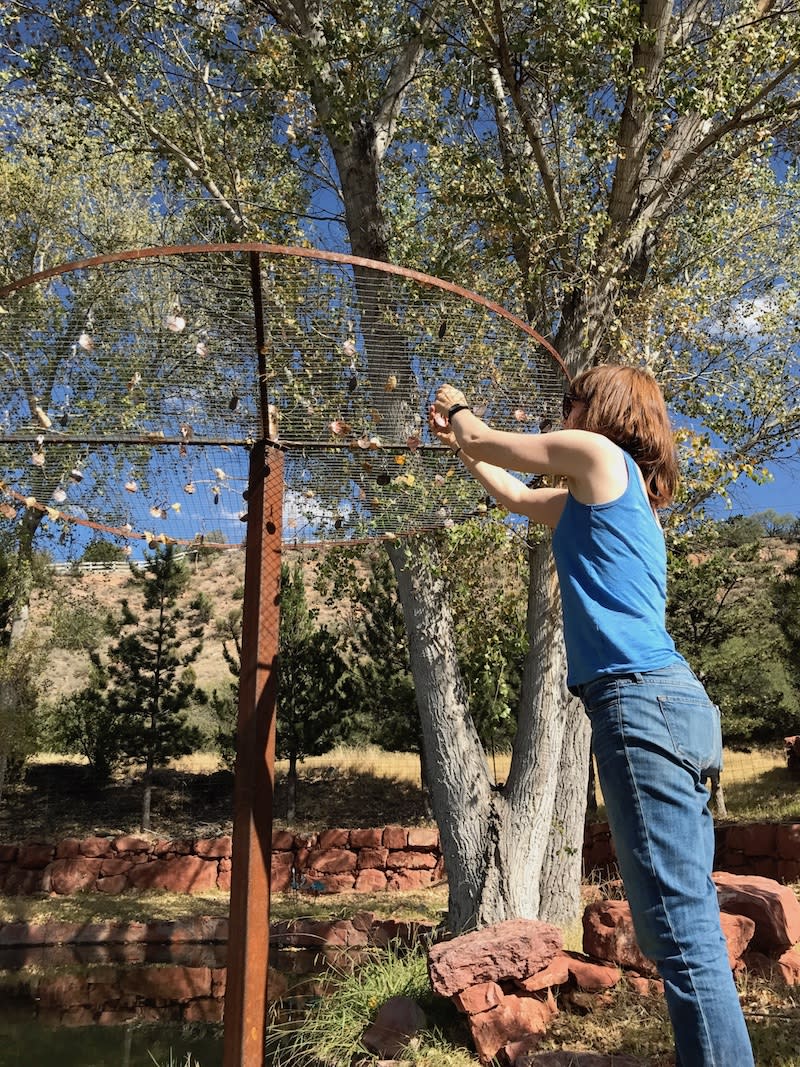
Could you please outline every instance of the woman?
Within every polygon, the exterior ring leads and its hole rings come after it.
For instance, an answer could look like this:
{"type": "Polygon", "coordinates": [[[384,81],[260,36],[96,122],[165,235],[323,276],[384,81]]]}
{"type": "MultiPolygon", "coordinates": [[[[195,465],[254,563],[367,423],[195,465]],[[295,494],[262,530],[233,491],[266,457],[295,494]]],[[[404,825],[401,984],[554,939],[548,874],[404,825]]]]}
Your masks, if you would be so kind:
{"type": "Polygon", "coordinates": [[[462,392],[447,384],[439,387],[428,418],[434,434],[457,453],[471,473],[503,507],[553,528],[553,551],[560,582],[570,690],[581,698],[592,725],[593,749],[616,850],[640,948],[657,963],[675,1034],[677,1067],[751,1067],[753,1057],[721,930],[716,890],[711,877],[715,840],[704,780],[721,762],[720,716],[665,629],[666,550],[656,511],[673,500],[678,475],[673,436],[663,395],[651,375],[635,367],[601,366],[577,376],[565,397],[563,430],[537,435],[494,431],[472,412],[462,392]],[[507,470],[557,476],[564,484],[557,488],[531,488],[507,470]]]}

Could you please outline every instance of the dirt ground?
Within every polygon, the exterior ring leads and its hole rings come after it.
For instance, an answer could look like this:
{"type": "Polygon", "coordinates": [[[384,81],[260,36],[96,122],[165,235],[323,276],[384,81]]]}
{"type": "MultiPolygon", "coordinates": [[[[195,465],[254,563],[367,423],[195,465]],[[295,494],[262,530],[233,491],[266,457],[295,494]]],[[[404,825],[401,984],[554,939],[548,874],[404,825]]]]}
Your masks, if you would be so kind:
{"type": "MultiPolygon", "coordinates": [[[[120,777],[100,791],[91,789],[84,765],[66,762],[33,762],[27,769],[24,780],[8,789],[0,805],[0,842],[53,841],[68,837],[126,834],[139,832],[142,797],[141,781],[137,776],[120,777]]],[[[340,827],[429,824],[421,788],[414,782],[332,767],[315,767],[300,771],[297,799],[297,815],[290,828],[300,831],[340,827]]],[[[225,770],[162,769],[156,772],[152,808],[152,833],[162,838],[177,839],[219,835],[232,832],[233,775],[225,770]]],[[[286,827],[286,783],[283,775],[278,775],[274,799],[274,820],[276,827],[286,827]]]]}

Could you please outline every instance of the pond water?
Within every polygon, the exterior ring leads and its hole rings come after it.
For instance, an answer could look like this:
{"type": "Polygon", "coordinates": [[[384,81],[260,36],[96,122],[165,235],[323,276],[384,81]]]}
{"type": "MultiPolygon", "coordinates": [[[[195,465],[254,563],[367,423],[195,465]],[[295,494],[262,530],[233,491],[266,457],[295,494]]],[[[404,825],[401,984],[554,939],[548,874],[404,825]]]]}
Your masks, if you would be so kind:
{"type": "Polygon", "coordinates": [[[5,1067],[156,1067],[186,1067],[187,1053],[202,1067],[220,1067],[222,1060],[222,1040],[219,1028],[187,1029],[183,1027],[151,1024],[127,1024],[119,1026],[95,1026],[64,1030],[33,1022],[7,1022],[0,1020],[0,1066],[5,1067]]]}
{"type": "MultiPolygon", "coordinates": [[[[222,1013],[224,1000],[226,949],[224,944],[149,945],[139,944],[31,947],[0,950],[0,1067],[186,1067],[187,1054],[202,1067],[220,1067],[222,1060],[222,1013]]],[[[300,1014],[323,990],[322,974],[333,960],[329,954],[308,950],[273,949],[270,954],[269,996],[281,1014],[300,1014]]],[[[346,964],[341,950],[336,956],[337,967],[346,964]]]]}

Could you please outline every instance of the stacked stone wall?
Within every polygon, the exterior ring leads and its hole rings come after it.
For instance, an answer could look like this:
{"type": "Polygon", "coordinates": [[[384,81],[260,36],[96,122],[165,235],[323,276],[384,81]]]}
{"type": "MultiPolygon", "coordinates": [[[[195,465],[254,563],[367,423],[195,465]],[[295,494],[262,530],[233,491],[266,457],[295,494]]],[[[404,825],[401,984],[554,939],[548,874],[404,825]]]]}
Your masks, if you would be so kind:
{"type": "MultiPolygon", "coordinates": [[[[749,874],[771,878],[784,884],[800,881],[800,823],[770,823],[766,824],[720,824],[715,827],[716,844],[714,870],[737,874],[749,874]]],[[[605,874],[615,872],[616,860],[608,824],[597,823],[588,825],[584,845],[584,869],[587,875],[594,872],[601,877],[605,874]]]]}
{"type": "MultiPolygon", "coordinates": [[[[71,838],[55,843],[32,841],[15,844],[0,844],[0,894],[27,895],[45,892],[66,895],[82,891],[116,894],[131,890],[160,889],[178,893],[200,893],[231,888],[231,836],[186,840],[160,840],[134,836],[71,838]]],[[[390,826],[364,829],[328,829],[314,834],[294,834],[285,830],[275,830],[272,843],[272,887],[275,892],[295,891],[314,895],[342,892],[368,893],[427,888],[446,877],[438,832],[431,828],[390,826]]],[[[769,877],[783,883],[800,881],[800,823],[754,825],[725,824],[717,827],[716,870],[769,877]]],[[[615,857],[608,825],[600,823],[588,826],[584,846],[584,869],[587,876],[615,875],[615,857]]]]}
{"type": "MultiPolygon", "coordinates": [[[[230,890],[232,837],[187,840],[158,840],[135,836],[68,838],[57,843],[33,842],[0,845],[0,894],[29,895],[43,892],[65,895],[83,891],[117,894],[130,890],[159,889],[177,893],[199,893],[230,890]]],[[[316,895],[346,891],[371,892],[425,888],[443,878],[443,866],[437,830],[391,826],[377,829],[328,829],[316,834],[297,835],[281,830],[274,831],[272,846],[272,889],[277,892],[293,890],[316,895]]]]}

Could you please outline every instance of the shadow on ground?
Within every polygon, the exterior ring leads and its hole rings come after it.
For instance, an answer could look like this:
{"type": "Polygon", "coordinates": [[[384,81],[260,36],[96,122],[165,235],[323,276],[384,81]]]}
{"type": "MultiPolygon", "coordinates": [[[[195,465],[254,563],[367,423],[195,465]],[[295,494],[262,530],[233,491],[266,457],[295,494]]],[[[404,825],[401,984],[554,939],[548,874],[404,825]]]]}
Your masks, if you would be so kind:
{"type": "MultiPolygon", "coordinates": [[[[94,786],[84,766],[65,762],[31,764],[22,782],[9,786],[0,804],[0,842],[29,840],[52,841],[65,838],[138,833],[141,825],[142,785],[140,776],[122,777],[101,788],[94,786]]],[[[291,827],[298,830],[316,830],[328,827],[363,827],[393,824],[414,825],[430,822],[420,787],[416,783],[329,766],[300,769],[297,793],[297,811],[291,827]]],[[[158,770],[154,778],[151,831],[158,836],[177,839],[227,834],[232,830],[233,776],[229,771],[199,772],[172,770],[158,770]]],[[[276,780],[274,818],[276,827],[286,827],[287,791],[285,777],[280,774],[276,780]]]]}

